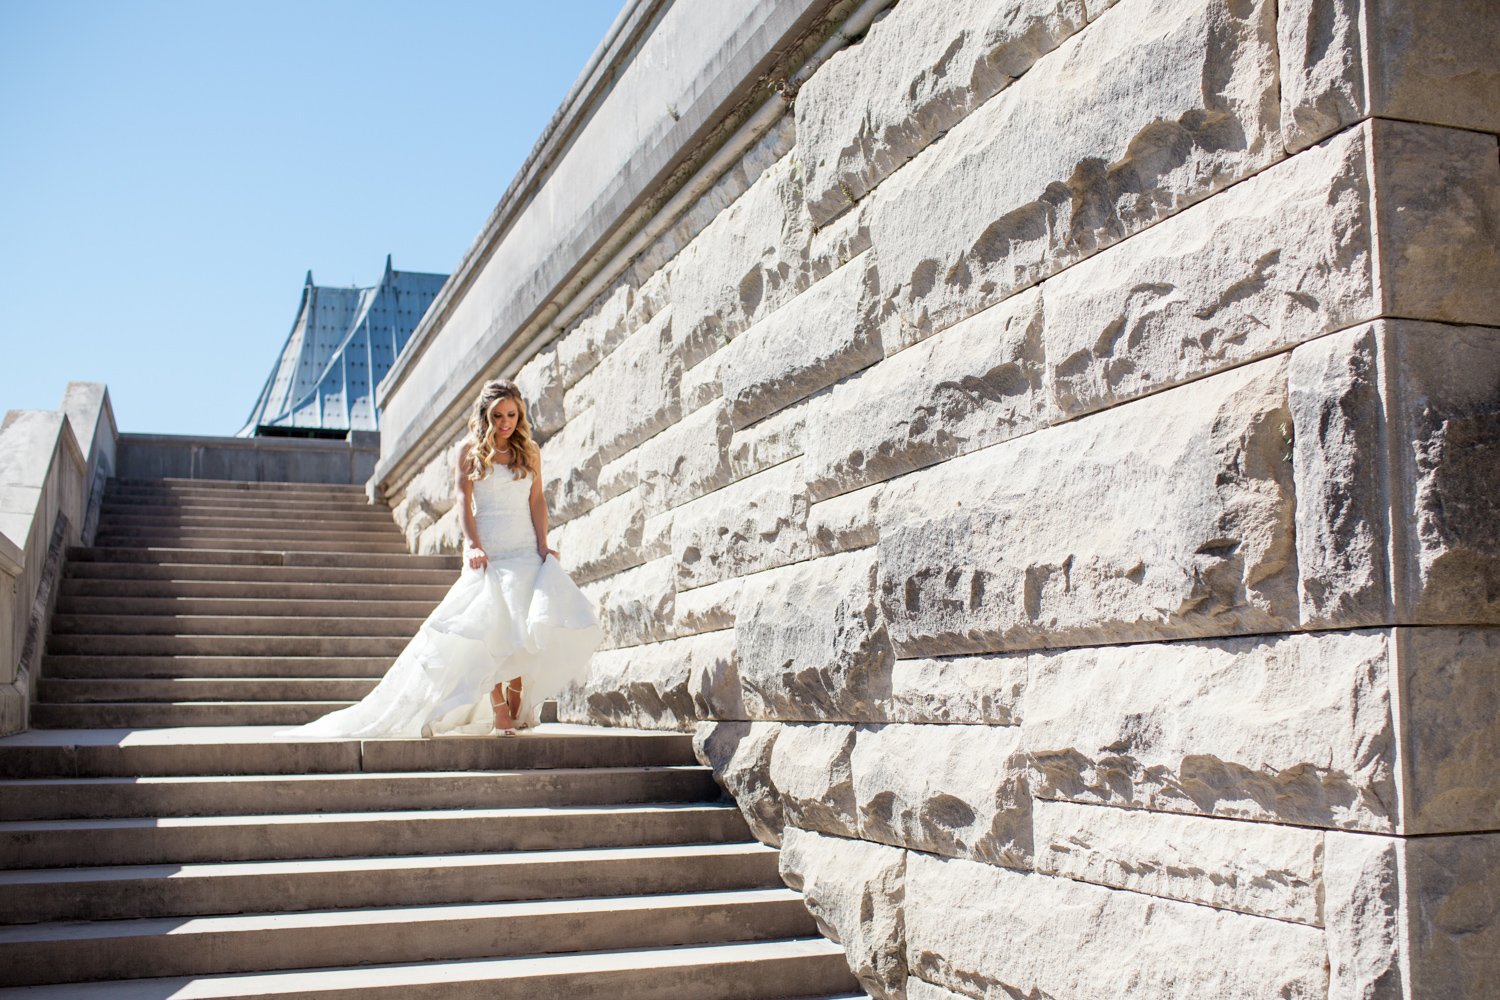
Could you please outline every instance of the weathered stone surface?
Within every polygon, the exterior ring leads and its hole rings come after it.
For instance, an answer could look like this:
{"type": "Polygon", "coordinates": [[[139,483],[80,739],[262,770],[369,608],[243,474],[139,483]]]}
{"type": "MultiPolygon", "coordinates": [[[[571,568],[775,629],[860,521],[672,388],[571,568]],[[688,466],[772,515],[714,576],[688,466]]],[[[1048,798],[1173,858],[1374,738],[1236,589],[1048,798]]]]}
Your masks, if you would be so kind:
{"type": "Polygon", "coordinates": [[[631,646],[664,640],[673,636],[676,572],[672,561],[668,558],[654,560],[583,586],[582,591],[596,607],[605,638],[604,648],[631,646]]]}
{"type": "Polygon", "coordinates": [[[782,726],[771,755],[770,779],[780,795],[787,825],[857,840],[859,826],[851,769],[851,757],[855,742],[855,728],[849,725],[788,723],[782,726]]]}
{"type": "Polygon", "coordinates": [[[672,510],[671,551],[679,563],[679,588],[687,589],[797,561],[812,554],[806,530],[807,500],[800,458],[747,478],[672,510]]]}
{"type": "Polygon", "coordinates": [[[592,724],[662,730],[693,731],[701,717],[693,676],[702,670],[732,672],[733,645],[721,632],[595,653],[585,688],[588,719],[569,719],[561,721],[586,721],[592,724]]]}
{"type": "Polygon", "coordinates": [[[1015,754],[1020,738],[1018,726],[890,725],[858,728],[850,764],[862,838],[922,851],[1012,867],[1030,868],[1032,856],[1031,798],[1027,790],[1025,761],[1015,754]]]}
{"type": "Polygon", "coordinates": [[[1036,800],[1032,812],[1036,871],[1101,885],[1322,927],[1321,881],[1324,859],[1324,836],[1321,830],[1059,802],[1036,800]]]}
{"type": "Polygon", "coordinates": [[[722,359],[719,353],[715,352],[684,372],[680,385],[683,415],[687,415],[723,396],[723,387],[719,377],[719,367],[722,359]]]}
{"type": "Polygon", "coordinates": [[[556,353],[558,373],[565,390],[573,385],[596,367],[601,359],[616,348],[630,330],[626,320],[635,299],[635,290],[627,284],[620,284],[602,297],[585,318],[559,340],[556,353]]]}
{"type": "Polygon", "coordinates": [[[857,257],[742,334],[721,351],[719,377],[734,426],[741,429],[879,360],[883,355],[879,323],[880,280],[870,253],[857,257]]]}
{"type": "Polygon", "coordinates": [[[798,402],[735,432],[729,448],[729,462],[732,480],[741,479],[803,455],[809,422],[822,419],[825,413],[826,393],[819,393],[808,399],[798,402]]]}
{"type": "Polygon", "coordinates": [[[1014,653],[986,656],[964,656],[936,659],[911,659],[894,661],[891,673],[890,717],[893,721],[1013,726],[1022,723],[1022,705],[1030,653],[1014,653]]]}
{"type": "Polygon", "coordinates": [[[906,1000],[968,1000],[963,995],[912,976],[907,979],[906,990],[906,1000]]]}
{"type": "Polygon", "coordinates": [[[1500,330],[1390,321],[1384,324],[1388,370],[1394,374],[1386,421],[1392,444],[1392,519],[1394,530],[1396,613],[1400,621],[1426,623],[1500,623],[1500,330]]]}
{"type": "Polygon", "coordinates": [[[883,703],[889,698],[893,652],[877,606],[875,553],[873,548],[794,565],[746,579],[735,626],[741,652],[740,669],[746,708],[751,718],[820,721],[878,721],[884,717],[883,703]]]}
{"type": "Polygon", "coordinates": [[[597,415],[592,409],[574,416],[541,446],[543,493],[552,521],[559,523],[575,518],[602,502],[598,490],[598,478],[604,462],[597,444],[596,423],[597,415]]]}
{"type": "Polygon", "coordinates": [[[516,373],[514,380],[526,404],[527,417],[538,439],[544,439],[559,430],[566,421],[564,401],[566,386],[556,346],[554,345],[538,353],[516,373]]]}
{"type": "Polygon", "coordinates": [[[1046,281],[1043,285],[1048,396],[1056,418],[1076,416],[1232,366],[1379,314],[1368,173],[1369,129],[1360,128],[1284,162],[1046,281]]]}
{"type": "Polygon", "coordinates": [[[895,8],[875,24],[859,44],[832,56],[799,91],[797,105],[798,154],[803,165],[809,212],[815,225],[822,226],[1023,73],[1041,56],[1083,27],[1087,16],[1083,0],[943,0],[895,8]]]}
{"type": "Polygon", "coordinates": [[[1395,630],[1400,669],[1403,755],[1405,765],[1402,833],[1413,834],[1466,832],[1500,828],[1500,677],[1500,628],[1404,628],[1395,630]]]}
{"type": "Polygon", "coordinates": [[[746,720],[738,672],[736,639],[732,629],[694,634],[676,641],[689,668],[689,687],[698,717],[728,720],[746,720]]]}
{"type": "Polygon", "coordinates": [[[830,837],[792,827],[786,830],[778,863],[785,884],[801,892],[807,907],[823,935],[844,946],[849,965],[867,993],[878,1000],[904,1000],[907,975],[903,910],[906,851],[860,841],[830,837]]]}
{"type": "Polygon", "coordinates": [[[875,545],[879,536],[879,511],[885,488],[884,484],[877,483],[809,506],[808,533],[814,547],[822,556],[875,545]]]}
{"type": "Polygon", "coordinates": [[[673,625],[674,634],[683,635],[734,628],[744,578],[734,578],[702,587],[678,592],[673,625]]]}
{"type": "Polygon", "coordinates": [[[894,481],[882,505],[879,550],[881,607],[899,655],[908,657],[1205,635],[1279,631],[1297,626],[1291,463],[1285,462],[1286,360],[1268,359],[1082,420],[1053,427],[894,481]]]}
{"type": "Polygon", "coordinates": [[[1389,620],[1391,606],[1382,453],[1384,433],[1380,402],[1380,329],[1367,324],[1301,346],[1293,352],[1288,381],[1294,440],[1291,449],[1297,486],[1297,545],[1301,618],[1303,625],[1382,623],[1389,620]]]}
{"type": "Polygon", "coordinates": [[[807,264],[811,226],[802,203],[802,185],[791,157],[785,157],[765,171],[745,193],[721,212],[678,256],[672,301],[680,319],[683,338],[705,354],[716,343],[725,343],[805,290],[813,280],[807,264]]]}
{"type": "Polygon", "coordinates": [[[733,431],[727,408],[721,403],[713,403],[684,418],[641,445],[638,450],[642,497],[647,514],[653,516],[711,492],[727,484],[731,478],[729,451],[733,431]]]}
{"type": "Polygon", "coordinates": [[[1325,908],[1331,972],[1330,999],[1383,1000],[1419,996],[1467,998],[1492,995],[1500,974],[1500,917],[1494,904],[1500,889],[1500,836],[1493,834],[1402,839],[1328,833],[1325,863],[1325,908]]]}
{"type": "Polygon", "coordinates": [[[639,468],[639,448],[601,467],[598,474],[597,492],[601,502],[615,497],[636,488],[640,483],[639,468]]]}
{"type": "Polygon", "coordinates": [[[756,838],[769,846],[780,847],[784,822],[783,810],[780,796],[771,780],[772,751],[781,727],[779,723],[699,721],[694,736],[694,751],[700,763],[712,769],[715,778],[736,802],[756,838]]]}
{"type": "Polygon", "coordinates": [[[833,387],[830,399],[809,433],[807,458],[810,496],[819,501],[1033,431],[1044,421],[1041,293],[1033,290],[1016,296],[833,387]]]}
{"type": "Polygon", "coordinates": [[[563,565],[577,583],[588,583],[644,563],[649,559],[643,551],[644,514],[638,492],[632,491],[596,507],[549,532],[549,541],[559,553],[563,565]]]}
{"type": "Polygon", "coordinates": [[[666,309],[629,336],[590,373],[567,391],[565,403],[569,421],[586,410],[593,413],[593,441],[602,463],[612,461],[681,418],[680,379],[684,364],[684,345],[674,336],[671,309],[666,309]]]}
{"type": "Polygon", "coordinates": [[[913,853],[908,854],[905,913],[909,968],[914,975],[965,995],[990,1000],[1019,997],[1093,998],[1232,997],[1253,1000],[1320,1000],[1327,994],[1327,954],[1323,931],[1311,927],[957,859],[913,853]]]}
{"type": "Polygon", "coordinates": [[[408,482],[401,498],[392,508],[392,516],[406,538],[409,551],[416,553],[422,535],[456,505],[455,477],[456,456],[460,445],[456,443],[442,451],[408,482]]]}
{"type": "Polygon", "coordinates": [[[930,335],[1268,165],[1281,156],[1273,2],[1122,0],[1089,29],[1071,38],[882,184],[869,227],[879,256],[882,289],[915,339],[930,335]]]}
{"type": "Polygon", "coordinates": [[[1039,798],[1367,831],[1397,832],[1396,738],[1389,689],[1394,657],[1386,631],[1361,631],[1094,648],[1032,654],[1025,695],[1021,750],[1031,762],[1030,789],[1039,798]]]}
{"type": "Polygon", "coordinates": [[[1370,114],[1500,133],[1500,13],[1493,5],[1447,0],[1414,4],[1390,0],[1280,0],[1277,27],[1281,65],[1283,126],[1287,148],[1295,152],[1370,114]]]}
{"type": "Polygon", "coordinates": [[[672,554],[672,527],[675,519],[672,511],[646,518],[642,540],[642,556],[644,560],[662,558],[672,554]]]}
{"type": "Polygon", "coordinates": [[[419,555],[448,555],[460,553],[465,543],[459,521],[459,510],[454,506],[434,522],[420,532],[413,553],[419,555]]]}
{"type": "Polygon", "coordinates": [[[1371,125],[1376,163],[1378,229],[1381,247],[1381,279],[1385,296],[1385,313],[1414,319],[1500,326],[1500,154],[1494,136],[1402,122],[1377,120],[1371,125]]]}

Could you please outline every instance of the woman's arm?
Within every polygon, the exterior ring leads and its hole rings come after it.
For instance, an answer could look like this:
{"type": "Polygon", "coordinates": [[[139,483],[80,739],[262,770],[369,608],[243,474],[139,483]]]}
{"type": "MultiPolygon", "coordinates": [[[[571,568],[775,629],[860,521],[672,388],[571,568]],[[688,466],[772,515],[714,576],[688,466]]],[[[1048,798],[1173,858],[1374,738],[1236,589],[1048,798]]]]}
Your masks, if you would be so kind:
{"type": "Polygon", "coordinates": [[[471,551],[468,558],[470,568],[487,569],[488,563],[487,555],[483,550],[472,508],[472,493],[473,483],[468,477],[466,469],[469,447],[466,445],[461,448],[456,465],[456,491],[458,495],[459,511],[459,524],[471,551]]]}
{"type": "Polygon", "coordinates": [[[544,561],[549,554],[557,558],[558,553],[547,546],[548,513],[541,485],[540,474],[533,478],[530,494],[530,504],[532,520],[537,542],[537,551],[544,561]]]}

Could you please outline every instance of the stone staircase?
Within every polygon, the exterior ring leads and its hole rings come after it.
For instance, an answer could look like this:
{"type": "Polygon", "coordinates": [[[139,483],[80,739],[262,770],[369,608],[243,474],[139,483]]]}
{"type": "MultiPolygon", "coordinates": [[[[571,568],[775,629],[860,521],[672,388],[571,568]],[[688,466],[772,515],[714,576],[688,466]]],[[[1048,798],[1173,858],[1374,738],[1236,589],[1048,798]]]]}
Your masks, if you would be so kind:
{"type": "Polygon", "coordinates": [[[850,995],[856,991],[841,949],[820,937],[799,896],[780,884],[775,852],[756,843],[681,735],[551,726],[519,739],[310,740],[278,735],[278,727],[305,721],[364,696],[456,575],[455,558],[409,556],[389,517],[366,506],[357,488],[169,481],[112,483],[94,548],[73,549],[44,663],[35,730],[0,739],[0,998],[463,998],[629,997],[692,1000],[850,995]]]}

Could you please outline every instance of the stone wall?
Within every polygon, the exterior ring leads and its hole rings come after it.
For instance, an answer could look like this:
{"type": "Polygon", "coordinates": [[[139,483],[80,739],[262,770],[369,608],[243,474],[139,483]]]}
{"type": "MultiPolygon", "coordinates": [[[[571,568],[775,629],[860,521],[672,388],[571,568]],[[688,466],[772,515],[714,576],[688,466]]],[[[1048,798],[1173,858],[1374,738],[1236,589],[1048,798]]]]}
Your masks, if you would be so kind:
{"type": "MultiPolygon", "coordinates": [[[[518,375],[541,433],[555,545],[600,610],[608,639],[587,685],[563,701],[563,720],[694,731],[699,751],[876,998],[1494,997],[1500,978],[1500,779],[1500,36],[1495,4],[1374,0],[903,0],[803,84],[783,125],[695,208],[694,224],[654,249],[518,375]]],[[[416,549],[452,544],[450,469],[440,458],[408,486],[396,511],[416,549]]]]}

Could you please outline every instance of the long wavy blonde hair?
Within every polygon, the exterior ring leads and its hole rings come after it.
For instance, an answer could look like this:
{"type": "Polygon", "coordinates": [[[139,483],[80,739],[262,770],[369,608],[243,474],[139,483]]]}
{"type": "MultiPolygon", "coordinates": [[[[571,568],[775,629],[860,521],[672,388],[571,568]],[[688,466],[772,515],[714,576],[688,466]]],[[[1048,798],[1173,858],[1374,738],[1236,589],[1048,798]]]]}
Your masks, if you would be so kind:
{"type": "Polygon", "coordinates": [[[538,446],[531,438],[531,431],[524,400],[515,382],[503,379],[486,382],[472,408],[469,420],[469,432],[466,438],[467,452],[465,473],[470,481],[485,479],[497,464],[505,465],[517,477],[540,477],[540,455],[538,446]],[[498,463],[496,453],[500,450],[491,416],[497,404],[506,399],[514,399],[518,410],[518,420],[509,440],[511,454],[510,463],[498,463]]]}

